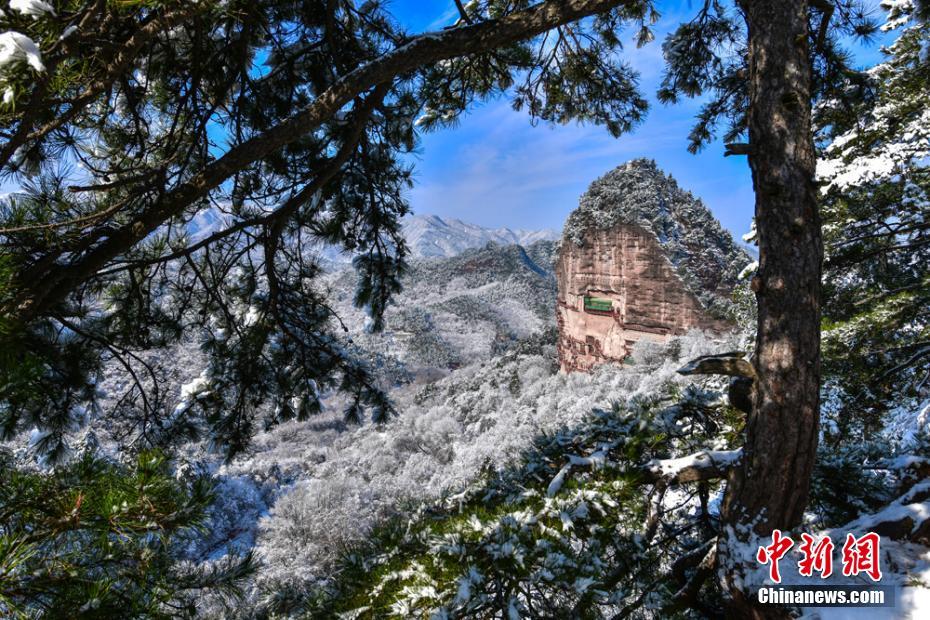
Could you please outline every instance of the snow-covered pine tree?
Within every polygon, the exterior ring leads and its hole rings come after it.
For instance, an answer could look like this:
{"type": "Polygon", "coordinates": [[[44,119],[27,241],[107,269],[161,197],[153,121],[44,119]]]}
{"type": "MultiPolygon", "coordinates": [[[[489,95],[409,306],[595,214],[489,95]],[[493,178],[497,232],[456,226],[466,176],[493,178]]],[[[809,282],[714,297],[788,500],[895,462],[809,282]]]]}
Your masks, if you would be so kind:
{"type": "Polygon", "coordinates": [[[199,597],[209,594],[227,601],[235,601],[242,583],[256,568],[251,555],[230,555],[208,566],[198,566],[182,561],[182,550],[204,523],[205,511],[213,500],[211,480],[201,475],[177,480],[165,456],[155,451],[141,452],[130,466],[114,463],[89,451],[65,467],[50,473],[19,469],[10,453],[0,450],[0,615],[7,618],[64,617],[105,618],[172,618],[193,616],[199,597]]]}
{"type": "MultiPolygon", "coordinates": [[[[81,3],[20,2],[2,15],[0,50],[4,86],[0,164],[7,173],[33,177],[25,191],[4,203],[2,237],[6,277],[2,310],[10,375],[15,366],[17,382],[4,381],[3,427],[12,432],[28,422],[49,430],[50,449],[93,391],[86,362],[106,353],[125,365],[141,402],[138,424],[145,436],[166,437],[194,424],[193,410],[201,408],[211,437],[231,455],[244,448],[263,406],[267,423],[308,414],[318,405],[317,390],[339,384],[351,394],[346,417],[357,418],[366,405],[381,419],[390,407],[363,367],[350,361],[331,332],[330,306],[311,288],[316,267],[303,250],[311,238],[335,242],[360,253],[358,302],[371,308],[374,328],[405,263],[396,219],[406,209],[400,192],[411,176],[401,157],[415,145],[415,128],[452,123],[474,100],[513,89],[516,105],[545,121],[597,121],[617,135],[638,120],[646,105],[618,54],[620,25],[634,23],[639,43],[651,39],[652,4],[633,0],[548,0],[535,3],[482,0],[459,6],[460,22],[443,31],[410,37],[377,3],[284,1],[81,3]],[[200,331],[211,354],[211,366],[171,415],[160,415],[166,403],[152,389],[158,374],[132,351],[200,331]],[[198,215],[218,223],[196,235],[192,223],[198,215]]],[[[730,154],[748,154],[754,180],[761,267],[754,281],[759,308],[753,413],[749,415],[744,463],[732,471],[724,513],[731,525],[755,524],[755,533],[796,524],[806,505],[819,419],[820,236],[810,118],[811,104],[848,72],[836,36],[872,32],[865,10],[852,0],[776,3],[742,0],[735,11],[710,0],[665,43],[669,74],[661,94],[666,99],[712,93],[693,135],[696,146],[706,141],[718,119],[730,120],[730,138],[748,132],[750,144],[730,144],[730,154]],[[767,441],[774,432],[787,432],[785,442],[767,441]]]]}
{"type": "Polygon", "coordinates": [[[663,44],[668,69],[658,96],[665,101],[707,94],[691,136],[691,150],[697,150],[713,138],[720,123],[725,124],[726,155],[747,155],[753,178],[759,267],[752,281],[758,312],[753,367],[752,407],[747,419],[743,462],[731,470],[722,514],[727,525],[717,545],[718,565],[730,591],[730,613],[736,617],[783,617],[784,611],[757,606],[744,590],[740,575],[751,559],[752,538],[800,524],[809,498],[811,476],[816,459],[820,411],[821,363],[820,345],[822,240],[815,182],[815,156],[810,109],[852,69],[838,42],[843,35],[868,36],[877,28],[864,5],[854,0],[772,3],[747,0],[737,3],[737,10],[714,0],[706,2],[695,19],[680,26],[663,44]],[[746,135],[749,143],[734,141],[746,135]]]}
{"type": "Polygon", "coordinates": [[[827,256],[824,284],[828,301],[824,336],[830,362],[828,370],[842,382],[846,410],[873,431],[882,411],[895,405],[896,398],[926,394],[930,386],[930,161],[930,118],[926,103],[930,97],[930,25],[915,18],[916,4],[909,2],[887,2],[890,13],[886,29],[903,28],[895,42],[886,49],[887,60],[848,83],[818,109],[817,121],[824,144],[817,169],[823,186],[824,227],[827,256]]]}

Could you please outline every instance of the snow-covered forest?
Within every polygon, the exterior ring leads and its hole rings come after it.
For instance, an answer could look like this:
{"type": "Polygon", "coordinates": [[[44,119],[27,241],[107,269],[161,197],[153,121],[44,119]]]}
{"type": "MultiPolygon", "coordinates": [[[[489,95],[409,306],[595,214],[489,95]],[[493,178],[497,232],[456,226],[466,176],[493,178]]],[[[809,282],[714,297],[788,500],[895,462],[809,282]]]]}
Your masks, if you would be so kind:
{"type": "Polygon", "coordinates": [[[11,0],[0,4],[0,512],[0,616],[15,618],[847,618],[922,618],[930,612],[930,5],[919,0],[697,3],[694,7],[649,0],[456,0],[442,24],[418,32],[392,13],[392,3],[315,0],[11,0]],[[504,99],[536,123],[598,125],[622,141],[645,117],[654,97],[661,105],[699,104],[683,143],[745,159],[752,173],[755,216],[744,253],[702,204],[651,163],[592,172],[590,189],[560,235],[534,225],[493,229],[408,211],[420,139],[425,132],[455,132],[463,116],[486,101],[504,99]],[[669,266],[707,311],[732,326],[727,333],[692,331],[637,344],[626,361],[572,374],[558,370],[555,264],[562,244],[583,244],[587,228],[634,224],[655,237],[669,266]],[[837,570],[812,582],[795,547],[781,559],[781,586],[893,588],[894,606],[851,609],[761,602],[759,589],[777,584],[765,551],[782,535],[832,537],[837,570]],[[659,92],[646,94],[626,56],[629,39],[662,52],[659,92]],[[847,535],[881,542],[870,569],[847,574],[847,535]],[[874,66],[860,67],[847,47],[878,36],[888,42],[874,66]],[[662,12],[685,16],[660,42],[653,32],[662,12]]]}

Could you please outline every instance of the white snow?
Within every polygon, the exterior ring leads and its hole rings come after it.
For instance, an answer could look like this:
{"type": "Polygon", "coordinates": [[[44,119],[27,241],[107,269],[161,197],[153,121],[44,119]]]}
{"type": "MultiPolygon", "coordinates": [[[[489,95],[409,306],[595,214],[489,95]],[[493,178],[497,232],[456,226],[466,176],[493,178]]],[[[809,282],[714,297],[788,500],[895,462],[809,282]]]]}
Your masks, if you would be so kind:
{"type": "Polygon", "coordinates": [[[516,244],[525,246],[540,240],[557,240],[559,232],[547,229],[541,230],[530,230],[502,228],[491,229],[471,224],[452,218],[442,218],[434,215],[406,216],[403,221],[404,235],[414,256],[423,257],[447,257],[456,255],[470,248],[479,248],[491,243],[502,245],[516,244]]]}
{"type": "Polygon", "coordinates": [[[690,468],[705,468],[712,465],[723,466],[728,466],[737,462],[742,454],[742,449],[717,451],[711,450],[704,450],[691,455],[672,459],[654,459],[645,466],[648,470],[658,475],[671,478],[690,468]]]}
{"type": "Polygon", "coordinates": [[[751,261],[739,274],[737,279],[743,280],[751,276],[758,270],[759,266],[759,261],[751,261]]]}
{"type": "MultiPolygon", "coordinates": [[[[385,427],[367,426],[352,430],[340,430],[338,410],[303,423],[291,422],[256,436],[252,453],[220,469],[224,476],[247,477],[268,490],[269,514],[251,526],[256,534],[256,550],[266,563],[260,578],[291,584],[320,579],[337,550],[364,537],[383,516],[395,513],[398,506],[411,501],[427,501],[462,491],[489,465],[498,470],[515,464],[539,434],[569,427],[590,415],[591,410],[621,395],[624,399],[651,394],[672,382],[684,385],[689,381],[674,372],[684,360],[707,353],[708,339],[695,335],[681,339],[681,350],[670,359],[635,352],[637,363],[590,374],[562,374],[550,364],[554,349],[543,355],[525,354],[462,367],[446,378],[419,389],[395,393],[401,415],[385,427]]],[[[602,445],[589,455],[567,454],[562,474],[549,482],[546,492],[556,515],[565,512],[569,523],[585,511],[564,486],[571,474],[583,465],[594,466],[607,456],[602,445]]],[[[485,526],[478,520],[474,526],[480,530],[485,526]]],[[[214,535],[224,536],[219,527],[214,535]]]]}
{"type": "Polygon", "coordinates": [[[586,457],[581,457],[573,455],[568,455],[571,465],[601,467],[606,463],[607,452],[603,448],[586,457]]]}
{"type": "Polygon", "coordinates": [[[564,483],[566,476],[571,472],[571,464],[567,464],[560,469],[560,470],[552,480],[547,488],[547,497],[553,497],[558,493],[564,483]]]}
{"type": "Polygon", "coordinates": [[[59,40],[64,40],[66,39],[78,31],[78,26],[72,24],[65,29],[62,34],[59,38],[59,40]]]}
{"type": "Polygon", "coordinates": [[[180,391],[179,401],[175,407],[173,415],[177,416],[188,410],[192,405],[194,400],[199,396],[208,392],[210,388],[210,379],[208,371],[204,370],[198,377],[189,382],[182,385],[180,391]]]}
{"type": "Polygon", "coordinates": [[[886,23],[881,26],[881,31],[890,31],[901,27],[909,22],[915,8],[913,0],[882,0],[879,5],[888,12],[886,23]]]}
{"type": "Polygon", "coordinates": [[[43,0],[9,0],[9,5],[11,9],[25,15],[30,16],[36,19],[47,13],[55,16],[55,12],[52,6],[43,0]]]}
{"type": "Polygon", "coordinates": [[[930,501],[910,503],[911,499],[917,495],[930,491],[930,481],[925,481],[915,485],[904,495],[878,512],[861,516],[855,520],[839,528],[834,532],[869,532],[881,523],[896,522],[910,517],[914,525],[912,531],[916,530],[925,520],[930,519],[930,501]]]}
{"type": "Polygon", "coordinates": [[[4,71],[10,65],[19,60],[24,60],[34,69],[38,72],[44,72],[45,68],[42,59],[41,53],[36,43],[29,37],[21,33],[13,31],[0,32],[0,71],[4,71]]]}
{"type": "Polygon", "coordinates": [[[893,470],[907,469],[930,464],[930,460],[926,459],[926,458],[913,455],[902,455],[883,462],[883,466],[893,470]]]}

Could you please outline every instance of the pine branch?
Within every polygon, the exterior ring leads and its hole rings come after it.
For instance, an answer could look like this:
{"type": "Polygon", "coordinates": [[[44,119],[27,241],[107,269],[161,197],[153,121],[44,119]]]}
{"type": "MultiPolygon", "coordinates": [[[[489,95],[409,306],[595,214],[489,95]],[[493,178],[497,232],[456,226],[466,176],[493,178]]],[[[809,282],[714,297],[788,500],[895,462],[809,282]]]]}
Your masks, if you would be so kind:
{"type": "Polygon", "coordinates": [[[498,19],[422,35],[373,61],[358,67],[335,82],[304,109],[268,130],[237,145],[186,182],[166,194],[132,220],[112,232],[99,244],[65,265],[46,261],[40,269],[31,269],[20,280],[30,284],[9,308],[9,314],[27,321],[40,316],[112,260],[241,170],[318,128],[358,95],[370,91],[379,84],[393,81],[398,75],[438,61],[486,51],[532,37],[553,28],[619,6],[624,0],[547,0],[541,3],[498,19]]]}

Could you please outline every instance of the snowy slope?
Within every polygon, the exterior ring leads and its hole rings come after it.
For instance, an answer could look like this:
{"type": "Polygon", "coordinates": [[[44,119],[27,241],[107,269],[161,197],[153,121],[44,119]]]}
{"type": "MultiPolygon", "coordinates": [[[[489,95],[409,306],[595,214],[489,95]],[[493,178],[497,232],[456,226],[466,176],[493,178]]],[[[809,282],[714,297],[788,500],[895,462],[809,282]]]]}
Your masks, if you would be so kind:
{"type": "Polygon", "coordinates": [[[524,340],[504,354],[463,367],[439,381],[425,385],[405,385],[392,393],[402,414],[385,426],[346,427],[333,411],[306,423],[292,422],[256,436],[251,453],[215,470],[221,489],[207,538],[199,543],[198,554],[210,555],[231,541],[248,547],[253,545],[264,563],[255,580],[259,590],[250,592],[253,605],[263,592],[287,592],[289,587],[303,588],[326,577],[340,550],[363,539],[379,521],[392,515],[406,514],[419,503],[462,490],[486,468],[500,469],[519,461],[536,436],[572,426],[616,397],[631,398],[652,394],[670,382],[683,387],[689,381],[675,372],[687,359],[728,346],[695,334],[682,339],[667,351],[646,347],[638,351],[633,365],[604,367],[592,374],[558,372],[551,336],[541,335],[524,340]]]}
{"type": "Polygon", "coordinates": [[[554,327],[556,285],[553,269],[556,247],[553,241],[539,241],[525,247],[520,245],[497,245],[493,241],[478,249],[466,249],[453,257],[413,258],[403,280],[403,290],[394,299],[386,314],[386,328],[381,334],[370,334],[365,331],[365,315],[351,303],[357,275],[351,267],[335,270],[326,277],[334,307],[343,319],[355,344],[365,350],[401,365],[415,377],[422,371],[435,375],[481,359],[487,359],[509,348],[514,342],[554,327]]]}

